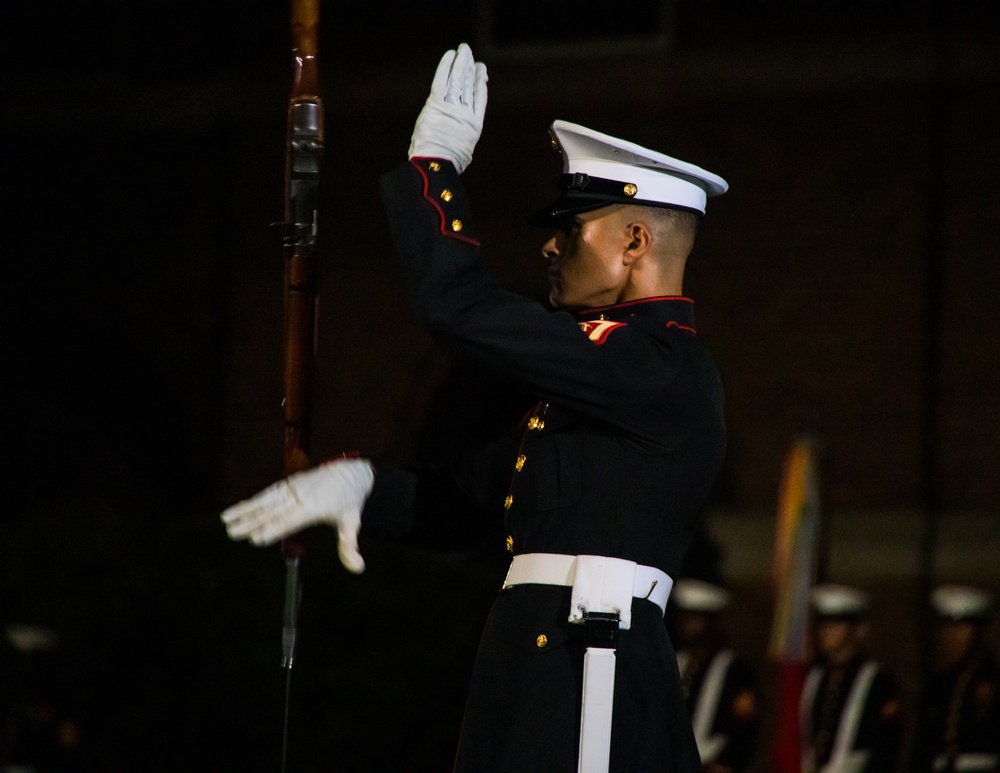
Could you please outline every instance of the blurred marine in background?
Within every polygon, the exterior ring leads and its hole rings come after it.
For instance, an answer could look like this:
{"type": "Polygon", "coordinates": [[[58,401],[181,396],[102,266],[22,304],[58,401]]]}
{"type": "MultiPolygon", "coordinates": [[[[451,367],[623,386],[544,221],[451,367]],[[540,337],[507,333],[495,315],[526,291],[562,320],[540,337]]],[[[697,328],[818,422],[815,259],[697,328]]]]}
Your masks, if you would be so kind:
{"type": "Polygon", "coordinates": [[[705,773],[735,773],[751,769],[760,730],[761,706],[759,683],[750,666],[728,645],[719,617],[730,604],[730,593],[719,585],[692,578],[680,578],[672,592],[668,624],[675,647],[686,702],[705,773]]]}
{"type": "Polygon", "coordinates": [[[925,675],[912,770],[954,773],[969,771],[993,773],[1000,770],[1000,669],[987,637],[992,605],[992,596],[982,589],[961,585],[947,584],[934,589],[929,600],[935,616],[934,639],[934,660],[931,673],[925,675]]]}
{"type": "Polygon", "coordinates": [[[813,587],[812,604],[814,614],[816,662],[807,675],[801,703],[803,762],[802,773],[894,773],[898,762],[902,735],[902,710],[895,680],[885,667],[868,656],[865,647],[869,631],[867,616],[869,608],[868,594],[860,589],[834,584],[824,584],[813,587]]]}

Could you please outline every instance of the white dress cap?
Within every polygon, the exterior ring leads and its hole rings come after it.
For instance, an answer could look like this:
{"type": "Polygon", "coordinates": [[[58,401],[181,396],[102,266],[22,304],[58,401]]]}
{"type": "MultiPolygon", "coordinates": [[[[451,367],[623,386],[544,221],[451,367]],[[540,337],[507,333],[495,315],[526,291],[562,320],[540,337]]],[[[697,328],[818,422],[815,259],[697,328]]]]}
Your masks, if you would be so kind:
{"type": "Polygon", "coordinates": [[[729,592],[719,586],[700,580],[688,578],[681,578],[674,584],[671,599],[680,610],[711,613],[717,612],[728,606],[730,598],[729,592]]]}
{"type": "Polygon", "coordinates": [[[811,601],[816,614],[822,617],[854,617],[862,615],[868,611],[869,603],[868,594],[862,590],[844,585],[828,583],[814,586],[811,592],[811,601]]]}
{"type": "Polygon", "coordinates": [[[953,584],[948,584],[937,587],[931,594],[931,606],[939,616],[955,620],[985,618],[989,612],[992,600],[991,594],[981,589],[968,586],[953,584]]]}
{"type": "Polygon", "coordinates": [[[705,213],[707,197],[719,195],[728,191],[728,183],[722,178],[695,165],[567,121],[555,120],[550,128],[563,154],[563,173],[571,175],[579,174],[620,184],[622,201],[631,200],[635,203],[672,206],[705,213]]]}

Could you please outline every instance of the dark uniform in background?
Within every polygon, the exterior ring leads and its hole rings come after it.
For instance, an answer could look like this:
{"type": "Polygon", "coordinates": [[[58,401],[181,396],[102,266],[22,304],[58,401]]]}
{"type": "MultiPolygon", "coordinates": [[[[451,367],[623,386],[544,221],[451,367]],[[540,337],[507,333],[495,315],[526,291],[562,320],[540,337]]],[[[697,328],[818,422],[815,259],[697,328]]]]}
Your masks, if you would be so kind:
{"type": "Polygon", "coordinates": [[[816,665],[809,676],[817,680],[816,691],[806,710],[811,722],[816,763],[815,770],[827,773],[890,773],[896,770],[899,755],[902,725],[901,707],[896,683],[891,674],[873,661],[860,656],[835,670],[816,665]],[[834,758],[839,732],[851,733],[848,749],[858,755],[853,763],[841,763],[834,758]],[[844,729],[850,720],[855,691],[864,691],[857,705],[861,708],[855,730],[844,729]]]}
{"type": "Polygon", "coordinates": [[[681,578],[673,589],[668,620],[671,637],[675,645],[685,700],[705,771],[745,771],[750,769],[755,755],[761,723],[761,698],[759,681],[751,666],[728,645],[718,617],[730,603],[730,593],[719,585],[692,578],[681,578]]]}
{"type": "Polygon", "coordinates": [[[72,666],[63,650],[56,632],[45,627],[31,624],[11,624],[0,628],[0,771],[7,773],[41,773],[48,771],[67,773],[96,769],[83,738],[74,698],[72,666]]]}
{"type": "Polygon", "coordinates": [[[995,773],[1000,770],[1000,672],[995,655],[987,645],[985,636],[990,614],[991,598],[984,590],[966,586],[947,585],[936,588],[930,600],[936,616],[937,656],[934,671],[925,678],[921,703],[913,767],[914,771],[981,772],[995,773]]]}
{"type": "Polygon", "coordinates": [[[825,645],[822,631],[817,631],[817,662],[807,674],[802,696],[801,711],[803,730],[803,772],[811,773],[895,773],[898,763],[902,737],[902,709],[896,680],[885,667],[868,656],[863,645],[868,632],[865,619],[868,609],[867,594],[854,588],[831,584],[814,587],[812,596],[817,628],[839,626],[847,631],[847,638],[836,648],[825,645]],[[837,653],[847,653],[846,659],[837,658],[837,653]]]}
{"type": "MultiPolygon", "coordinates": [[[[520,428],[500,473],[507,483],[497,507],[504,512],[508,548],[513,553],[587,554],[627,559],[676,576],[699,513],[722,463],[725,443],[721,383],[715,368],[696,335],[692,301],[682,297],[651,298],[581,312],[555,311],[500,289],[483,268],[468,198],[453,164],[443,160],[415,159],[382,178],[383,195],[414,308],[423,321],[460,355],[479,361],[535,390],[539,400],[520,428]]],[[[570,587],[524,585],[502,590],[489,617],[471,682],[456,771],[569,771],[577,768],[584,627],[568,623],[570,587]]],[[[619,632],[610,769],[693,773],[701,768],[683,703],[675,658],[657,605],[640,599],[633,603],[631,629],[619,632]]],[[[431,482],[376,463],[375,486],[362,517],[363,528],[413,529],[441,515],[441,474],[431,482]]],[[[505,455],[494,446],[485,455],[492,461],[505,455]]]]}

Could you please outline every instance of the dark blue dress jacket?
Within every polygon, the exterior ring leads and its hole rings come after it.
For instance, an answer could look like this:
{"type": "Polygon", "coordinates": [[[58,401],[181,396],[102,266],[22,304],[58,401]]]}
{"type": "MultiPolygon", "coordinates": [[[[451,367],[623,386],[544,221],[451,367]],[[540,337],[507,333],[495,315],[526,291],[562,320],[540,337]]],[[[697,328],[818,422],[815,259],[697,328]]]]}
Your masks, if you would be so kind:
{"type": "MultiPolygon", "coordinates": [[[[485,269],[466,191],[451,162],[416,158],[381,178],[383,198],[413,307],[426,326],[458,354],[473,359],[532,390],[539,402],[512,435],[487,454],[498,484],[483,486],[504,518],[508,549],[514,554],[542,552],[612,556],[654,566],[675,577],[725,452],[722,386],[716,368],[696,336],[692,301],[678,297],[652,298],[576,313],[556,311],[499,287],[485,269]]],[[[569,624],[569,588],[534,585],[500,591],[487,623],[472,676],[455,771],[511,773],[576,771],[583,646],[581,626],[569,624]]],[[[632,629],[621,633],[617,656],[611,771],[701,771],[683,699],[674,653],[657,607],[647,600],[634,600],[632,629]]],[[[413,531],[442,516],[442,484],[424,485],[423,477],[376,464],[375,487],[361,520],[365,528],[413,531]]]]}

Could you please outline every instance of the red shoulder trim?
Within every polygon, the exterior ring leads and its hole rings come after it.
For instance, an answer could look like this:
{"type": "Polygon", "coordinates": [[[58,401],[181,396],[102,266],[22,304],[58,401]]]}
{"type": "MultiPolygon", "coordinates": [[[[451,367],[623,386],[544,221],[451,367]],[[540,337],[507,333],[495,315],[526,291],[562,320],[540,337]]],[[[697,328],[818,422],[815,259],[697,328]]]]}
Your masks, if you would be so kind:
{"type": "Polygon", "coordinates": [[[577,323],[590,340],[598,345],[604,344],[611,332],[618,328],[626,326],[626,323],[607,320],[594,320],[592,321],[582,321],[577,323]]]}

